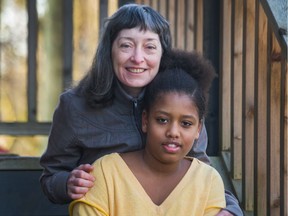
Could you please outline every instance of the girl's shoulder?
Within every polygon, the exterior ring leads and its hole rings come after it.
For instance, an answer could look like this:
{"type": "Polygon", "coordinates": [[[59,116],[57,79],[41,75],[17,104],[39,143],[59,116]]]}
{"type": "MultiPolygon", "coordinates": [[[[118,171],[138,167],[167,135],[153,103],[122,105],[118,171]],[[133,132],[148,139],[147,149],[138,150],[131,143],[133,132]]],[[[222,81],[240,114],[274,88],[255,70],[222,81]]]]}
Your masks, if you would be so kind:
{"type": "Polygon", "coordinates": [[[198,159],[193,157],[187,156],[186,155],[185,159],[193,161],[192,162],[194,170],[195,169],[197,169],[203,171],[205,173],[209,173],[213,175],[219,175],[219,173],[213,166],[201,161],[201,160],[198,159]]]}

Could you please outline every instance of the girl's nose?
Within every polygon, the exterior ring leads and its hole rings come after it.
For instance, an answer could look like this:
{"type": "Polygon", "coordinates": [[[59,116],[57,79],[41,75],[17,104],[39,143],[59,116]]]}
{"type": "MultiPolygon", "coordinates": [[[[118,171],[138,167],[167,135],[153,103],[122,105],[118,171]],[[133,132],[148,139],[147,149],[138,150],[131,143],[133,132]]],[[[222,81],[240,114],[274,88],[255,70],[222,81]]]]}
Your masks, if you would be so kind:
{"type": "Polygon", "coordinates": [[[131,61],[133,61],[133,62],[138,64],[144,61],[144,55],[142,50],[140,49],[135,49],[133,53],[132,52],[131,61]]]}
{"type": "Polygon", "coordinates": [[[171,138],[178,138],[179,136],[179,125],[176,123],[174,123],[172,124],[168,127],[166,135],[171,138]]]}

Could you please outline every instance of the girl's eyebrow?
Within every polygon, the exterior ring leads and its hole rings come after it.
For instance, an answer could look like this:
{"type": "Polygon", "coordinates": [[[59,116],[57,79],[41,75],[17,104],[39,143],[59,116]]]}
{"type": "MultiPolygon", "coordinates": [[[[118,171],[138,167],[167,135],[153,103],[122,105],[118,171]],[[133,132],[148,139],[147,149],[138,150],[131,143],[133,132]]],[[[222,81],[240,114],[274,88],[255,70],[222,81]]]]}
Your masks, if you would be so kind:
{"type": "MultiPolygon", "coordinates": [[[[197,116],[193,115],[182,115],[183,118],[188,118],[197,119],[197,116]]],[[[169,115],[167,116],[171,115],[169,113],[162,110],[158,110],[157,112],[156,110],[156,113],[160,114],[169,115]]]]}
{"type": "Polygon", "coordinates": [[[195,115],[183,115],[184,118],[194,118],[192,119],[196,118],[195,115]]]}

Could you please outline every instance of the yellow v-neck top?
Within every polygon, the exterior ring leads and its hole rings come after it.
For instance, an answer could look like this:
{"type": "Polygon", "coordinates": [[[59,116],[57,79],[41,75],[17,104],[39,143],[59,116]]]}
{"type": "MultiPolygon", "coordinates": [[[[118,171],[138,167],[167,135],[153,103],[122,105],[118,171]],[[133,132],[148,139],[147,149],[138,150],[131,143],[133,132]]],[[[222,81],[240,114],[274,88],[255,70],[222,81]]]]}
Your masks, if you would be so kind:
{"type": "Polygon", "coordinates": [[[161,205],[154,204],[130,169],[118,153],[112,153],[97,160],[93,165],[94,167],[93,174],[96,180],[95,184],[83,198],[73,201],[69,207],[70,215],[76,216],[80,215],[83,216],[87,215],[92,216],[145,216],[167,216],[171,215],[188,216],[216,215],[221,209],[225,207],[225,199],[223,182],[220,176],[216,170],[195,158],[190,158],[192,162],[190,167],[179,183],[161,205]]]}

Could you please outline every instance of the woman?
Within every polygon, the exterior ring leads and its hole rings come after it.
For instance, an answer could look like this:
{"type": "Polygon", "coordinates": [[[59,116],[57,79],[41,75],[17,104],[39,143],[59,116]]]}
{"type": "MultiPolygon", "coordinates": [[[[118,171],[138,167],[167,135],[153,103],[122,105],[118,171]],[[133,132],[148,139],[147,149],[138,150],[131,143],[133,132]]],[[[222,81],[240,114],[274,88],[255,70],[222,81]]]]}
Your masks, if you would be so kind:
{"type": "MultiPolygon", "coordinates": [[[[171,48],[171,37],[169,23],[157,12],[148,6],[129,4],[123,6],[106,21],[104,28],[92,66],[87,76],[82,79],[77,87],[67,91],[62,94],[58,105],[55,111],[47,149],[41,158],[40,162],[44,170],[40,179],[43,190],[47,197],[54,203],[67,203],[75,199],[81,198],[94,184],[94,177],[88,173],[93,169],[90,164],[102,156],[112,152],[124,152],[142,149],[145,138],[141,130],[141,115],[143,108],[144,87],[151,82],[158,72],[161,60],[171,48]]],[[[205,128],[201,132],[199,139],[193,146],[191,155],[206,162],[210,162],[205,152],[207,145],[207,136],[205,128]]],[[[240,211],[236,198],[228,195],[227,202],[231,202],[232,212],[234,207],[240,211]]]]}
{"type": "Polygon", "coordinates": [[[113,153],[100,158],[93,164],[94,168],[93,175],[97,180],[97,184],[80,200],[75,200],[70,206],[70,214],[75,216],[96,215],[114,216],[127,215],[147,215],[151,216],[176,215],[215,216],[225,205],[224,187],[220,176],[214,168],[192,157],[186,157],[192,147],[194,141],[198,138],[207,108],[209,87],[215,75],[213,68],[197,54],[185,52],[175,52],[170,60],[177,59],[173,67],[169,68],[158,75],[146,88],[144,108],[142,119],[142,131],[147,134],[146,144],[143,150],[126,153],[113,153]]]}

